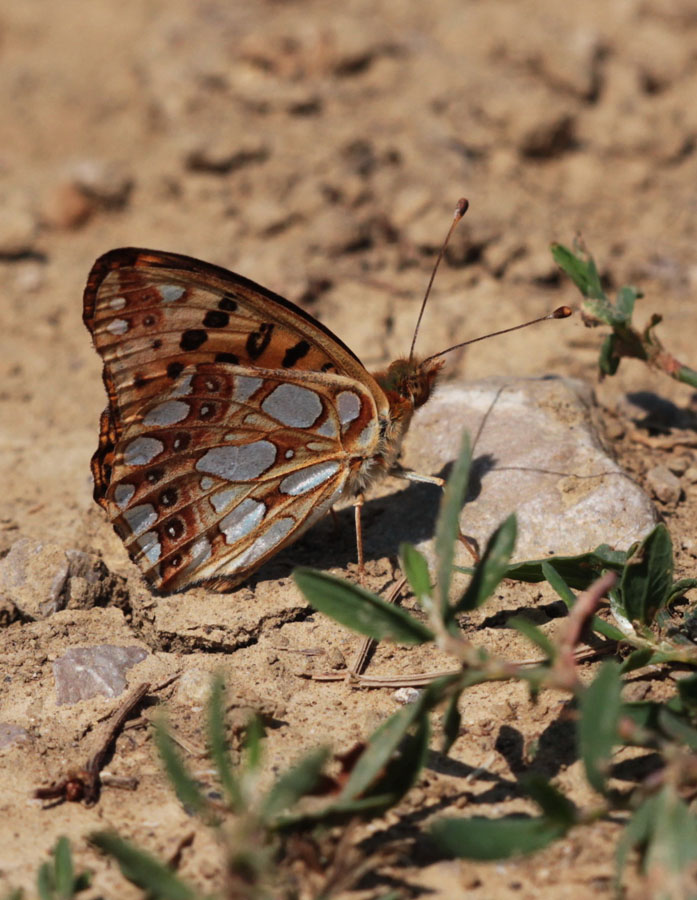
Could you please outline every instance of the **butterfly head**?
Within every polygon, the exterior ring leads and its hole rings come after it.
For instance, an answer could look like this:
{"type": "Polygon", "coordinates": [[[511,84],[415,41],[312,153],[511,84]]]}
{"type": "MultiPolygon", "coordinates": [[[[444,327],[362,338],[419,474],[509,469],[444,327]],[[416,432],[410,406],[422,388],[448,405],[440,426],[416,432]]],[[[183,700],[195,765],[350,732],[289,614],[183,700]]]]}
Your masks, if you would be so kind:
{"type": "Polygon", "coordinates": [[[405,405],[411,410],[415,409],[423,405],[429,398],[432,392],[438,375],[444,363],[443,359],[427,359],[422,362],[412,359],[399,359],[392,363],[387,370],[375,374],[376,379],[387,395],[393,408],[405,405]]]}

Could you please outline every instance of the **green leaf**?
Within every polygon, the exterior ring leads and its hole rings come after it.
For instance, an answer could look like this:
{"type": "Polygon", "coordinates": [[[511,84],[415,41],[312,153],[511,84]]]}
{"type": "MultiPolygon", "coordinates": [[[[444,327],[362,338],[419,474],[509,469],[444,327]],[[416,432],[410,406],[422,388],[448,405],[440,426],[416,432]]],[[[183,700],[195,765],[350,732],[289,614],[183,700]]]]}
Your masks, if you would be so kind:
{"type": "Polygon", "coordinates": [[[402,568],[414,595],[418,600],[431,594],[431,580],[427,562],[423,554],[412,545],[407,543],[401,543],[399,550],[402,568]]]}
{"type": "Polygon", "coordinates": [[[443,621],[447,621],[449,612],[449,593],[453,568],[455,545],[460,533],[459,519],[466,495],[468,484],[471,459],[471,450],[468,432],[464,431],[462,437],[460,451],[454,463],[444,490],[437,522],[434,545],[437,559],[437,587],[436,591],[443,621]]]}
{"type": "Polygon", "coordinates": [[[388,762],[384,770],[369,789],[369,796],[381,796],[390,798],[387,807],[394,805],[411,789],[426,761],[429,749],[430,726],[428,716],[424,715],[417,720],[415,733],[405,735],[399,746],[397,751],[388,762]]]}
{"type": "Polygon", "coordinates": [[[208,704],[207,717],[207,742],[209,755],[214,764],[227,802],[233,811],[240,811],[242,807],[242,799],[239,785],[235,776],[228,750],[225,719],[225,687],[224,680],[221,674],[217,674],[213,680],[208,704]]]}
{"type": "Polygon", "coordinates": [[[617,372],[621,360],[621,356],[616,349],[617,340],[616,336],[613,332],[612,334],[606,335],[601,345],[598,362],[599,368],[602,374],[612,376],[617,372]]]}
{"type": "Polygon", "coordinates": [[[37,890],[41,900],[54,900],[54,878],[52,866],[49,862],[45,862],[40,865],[37,874],[37,890]]]}
{"type": "Polygon", "coordinates": [[[495,531],[489,540],[481,560],[475,567],[474,574],[463,596],[450,612],[450,617],[458,612],[470,611],[482,605],[495,590],[507,572],[515,544],[517,528],[516,514],[511,514],[495,531]]]}
{"type": "Polygon", "coordinates": [[[692,674],[682,678],[678,682],[678,694],[683,706],[694,715],[697,711],[697,674],[692,674]]]}
{"type": "Polygon", "coordinates": [[[567,274],[585,297],[597,299],[606,299],[593,258],[589,256],[585,259],[576,255],[564,245],[553,243],[551,249],[553,257],[558,266],[567,274]]]}
{"type": "Polygon", "coordinates": [[[452,685],[456,684],[460,678],[458,674],[439,678],[421,692],[419,698],[394,714],[372,734],[364,751],[359,758],[340,795],[339,801],[350,801],[358,798],[371,788],[410,728],[426,716],[427,712],[444,699],[452,685]]]}
{"type": "Polygon", "coordinates": [[[58,900],[69,900],[74,896],[75,890],[75,876],[70,846],[68,839],[63,836],[58,839],[54,852],[55,889],[58,900]]]}
{"type": "Polygon", "coordinates": [[[444,717],[443,724],[444,735],[441,748],[441,752],[446,756],[459,736],[462,719],[458,704],[461,696],[459,691],[450,698],[444,717]]]}
{"type": "Polygon", "coordinates": [[[535,625],[523,616],[515,616],[507,621],[507,625],[516,630],[527,638],[538,647],[539,647],[549,660],[553,661],[557,655],[558,649],[552,641],[535,625]]]}
{"type": "Polygon", "coordinates": [[[615,306],[618,318],[623,324],[628,325],[630,324],[634,309],[636,299],[643,295],[632,286],[623,286],[618,292],[615,306]]]}
{"type": "MultiPolygon", "coordinates": [[[[576,601],[576,597],[564,580],[551,563],[545,559],[541,566],[545,578],[566,605],[568,609],[572,608],[576,601]]],[[[625,639],[625,635],[616,627],[597,616],[592,616],[591,625],[592,630],[611,640],[620,641],[625,639]]]]}
{"type": "Polygon", "coordinates": [[[697,751],[697,730],[689,725],[681,718],[673,713],[663,705],[659,710],[658,715],[658,722],[661,729],[664,733],[675,741],[683,743],[693,752],[697,751]]]}
{"type": "Polygon", "coordinates": [[[442,852],[454,857],[480,860],[482,861],[504,859],[517,855],[533,853],[542,849],[565,834],[567,829],[559,823],[544,816],[531,818],[508,817],[499,819],[476,817],[465,819],[446,819],[436,822],[430,829],[433,838],[442,852]]]}
{"type": "Polygon", "coordinates": [[[656,816],[656,812],[658,804],[658,797],[654,795],[645,800],[636,810],[627,824],[621,836],[616,849],[616,867],[617,871],[616,886],[619,895],[621,878],[629,852],[635,847],[642,847],[648,842],[656,816]]]}
{"type": "Polygon", "coordinates": [[[624,569],[619,588],[623,606],[630,621],[648,625],[654,620],[656,614],[665,604],[670,594],[673,581],[673,549],[669,532],[663,524],[658,524],[641,543],[637,552],[624,569]]]}
{"type": "Polygon", "coordinates": [[[621,683],[618,665],[613,660],[603,664],[593,681],[583,692],[580,699],[580,718],[578,729],[579,751],[584,764],[587,779],[593,788],[602,794],[605,790],[607,774],[609,770],[613,747],[618,741],[618,725],[622,706],[620,697],[621,683]]]}
{"type": "Polygon", "coordinates": [[[688,868],[692,866],[697,858],[697,821],[687,806],[677,794],[672,785],[666,785],[657,795],[650,828],[649,837],[644,856],[644,870],[650,883],[661,884],[665,897],[685,896],[683,892],[678,893],[680,886],[685,884],[688,868]]]}
{"type": "Polygon", "coordinates": [[[384,601],[380,598],[362,588],[328,574],[304,568],[297,568],[293,574],[294,580],[312,606],[348,628],[378,640],[387,639],[406,644],[419,644],[434,640],[433,632],[402,609],[384,601]]]}
{"type": "Polygon", "coordinates": [[[642,668],[647,665],[651,664],[654,656],[654,650],[649,647],[642,647],[631,652],[627,658],[622,663],[620,667],[620,674],[627,674],[637,669],[642,668]]]}
{"type": "Polygon", "coordinates": [[[568,586],[573,589],[585,590],[604,571],[609,569],[618,573],[622,572],[627,559],[627,552],[612,550],[609,545],[604,544],[587,553],[566,557],[560,556],[515,563],[507,568],[505,577],[515,580],[537,583],[546,580],[543,568],[544,563],[551,564],[568,586]]]}
{"type": "Polygon", "coordinates": [[[539,775],[532,774],[521,778],[521,784],[526,792],[540,807],[549,820],[556,822],[566,829],[575,824],[577,817],[576,808],[572,802],[546,779],[539,775]]]}
{"type": "Polygon", "coordinates": [[[311,792],[318,782],[324,765],[329,755],[327,748],[317,748],[309,753],[276,781],[262,803],[260,811],[262,820],[270,824],[282,813],[293,808],[300,799],[311,792]]]}
{"type": "Polygon", "coordinates": [[[197,892],[180,879],[165,865],[153,856],[138,848],[114,834],[107,832],[98,832],[90,835],[90,841],[103,852],[116,859],[120,869],[125,878],[146,892],[154,900],[197,900],[197,892]]]}
{"type": "Polygon", "coordinates": [[[155,743],[167,774],[179,800],[184,807],[200,814],[208,811],[208,804],[195,781],[189,773],[176,749],[175,745],[163,720],[155,721],[155,743]]]}
{"type": "Polygon", "coordinates": [[[263,739],[265,735],[264,725],[260,716],[255,712],[250,718],[245,730],[244,747],[245,754],[244,757],[245,767],[248,772],[254,772],[258,770],[261,764],[263,756],[263,739]]]}

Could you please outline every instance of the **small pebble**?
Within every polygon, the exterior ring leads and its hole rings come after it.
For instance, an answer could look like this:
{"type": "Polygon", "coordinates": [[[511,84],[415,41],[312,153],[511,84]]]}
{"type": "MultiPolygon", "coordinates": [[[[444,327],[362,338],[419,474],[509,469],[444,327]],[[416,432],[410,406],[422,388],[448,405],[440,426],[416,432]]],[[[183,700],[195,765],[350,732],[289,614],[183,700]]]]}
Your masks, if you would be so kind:
{"type": "Polygon", "coordinates": [[[674,474],[679,477],[684,475],[689,468],[690,468],[693,461],[691,457],[686,455],[677,456],[669,460],[666,467],[674,474]]]}
{"type": "Polygon", "coordinates": [[[397,702],[405,705],[414,702],[419,699],[421,693],[418,689],[411,687],[404,687],[395,691],[392,698],[397,702]]]}
{"type": "Polygon", "coordinates": [[[667,504],[675,504],[679,501],[682,491],[680,480],[665,466],[659,464],[647,472],[646,478],[648,486],[656,498],[661,502],[667,504]]]}

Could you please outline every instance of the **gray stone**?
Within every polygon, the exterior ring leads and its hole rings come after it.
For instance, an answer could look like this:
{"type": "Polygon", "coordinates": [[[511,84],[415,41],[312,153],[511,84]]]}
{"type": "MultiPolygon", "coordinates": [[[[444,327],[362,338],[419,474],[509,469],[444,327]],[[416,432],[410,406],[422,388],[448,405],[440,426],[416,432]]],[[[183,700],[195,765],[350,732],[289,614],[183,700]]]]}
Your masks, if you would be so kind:
{"type": "Polygon", "coordinates": [[[29,736],[27,731],[22,727],[12,723],[0,722],[0,749],[6,748],[18,743],[21,743],[27,740],[29,736]]]}
{"type": "Polygon", "coordinates": [[[98,645],[90,647],[77,647],[69,648],[62,657],[57,658],[53,663],[53,669],[56,687],[56,705],[69,705],[100,695],[110,698],[118,697],[127,687],[125,672],[148,656],[147,651],[139,647],[121,647],[110,645],[98,645]]]}
{"type": "MultiPolygon", "coordinates": [[[[583,382],[564,378],[516,379],[495,378],[463,386],[445,385],[416,414],[405,442],[403,462],[420,473],[447,474],[447,466],[457,455],[463,429],[468,429],[474,446],[470,490],[459,523],[464,534],[473,537],[482,549],[491,533],[512,511],[517,513],[518,531],[515,559],[520,560],[554,554],[578,554],[605,542],[618,549],[625,549],[652,529],[658,518],[648,497],[604,450],[596,419],[596,407],[592,390],[583,382]]],[[[425,492],[411,516],[424,511],[425,492]]],[[[428,551],[431,544],[422,539],[418,544],[428,551]]],[[[401,518],[410,517],[406,503],[401,518]]],[[[421,486],[411,488],[414,494],[421,486]]]]}
{"type": "Polygon", "coordinates": [[[681,482],[677,476],[664,465],[657,465],[647,472],[646,477],[647,484],[656,498],[662,503],[672,505],[677,504],[680,499],[682,492],[681,482]]]}
{"type": "Polygon", "coordinates": [[[124,579],[111,573],[99,557],[76,549],[66,549],[51,543],[22,538],[13,544],[8,554],[0,563],[0,605],[12,604],[22,616],[35,620],[44,619],[65,608],[87,608],[108,603],[122,603],[128,597],[124,579]]]}

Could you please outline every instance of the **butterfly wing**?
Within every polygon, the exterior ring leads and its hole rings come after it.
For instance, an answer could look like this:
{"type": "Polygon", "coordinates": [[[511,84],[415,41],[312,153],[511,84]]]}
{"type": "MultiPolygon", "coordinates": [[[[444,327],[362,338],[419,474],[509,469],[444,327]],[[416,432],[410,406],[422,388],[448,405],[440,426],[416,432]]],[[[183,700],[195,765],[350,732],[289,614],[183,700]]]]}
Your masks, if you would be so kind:
{"type": "Polygon", "coordinates": [[[228,271],[187,257],[154,251],[126,249],[112,251],[95,262],[84,295],[84,320],[102,357],[109,405],[102,415],[99,446],[92,460],[96,500],[105,508],[132,556],[154,586],[166,592],[211,579],[223,590],[239,582],[308,527],[339,498],[353,470],[376,453],[380,440],[379,422],[389,408],[383,392],[352,352],[322,325],[286,300],[228,271]]]}

